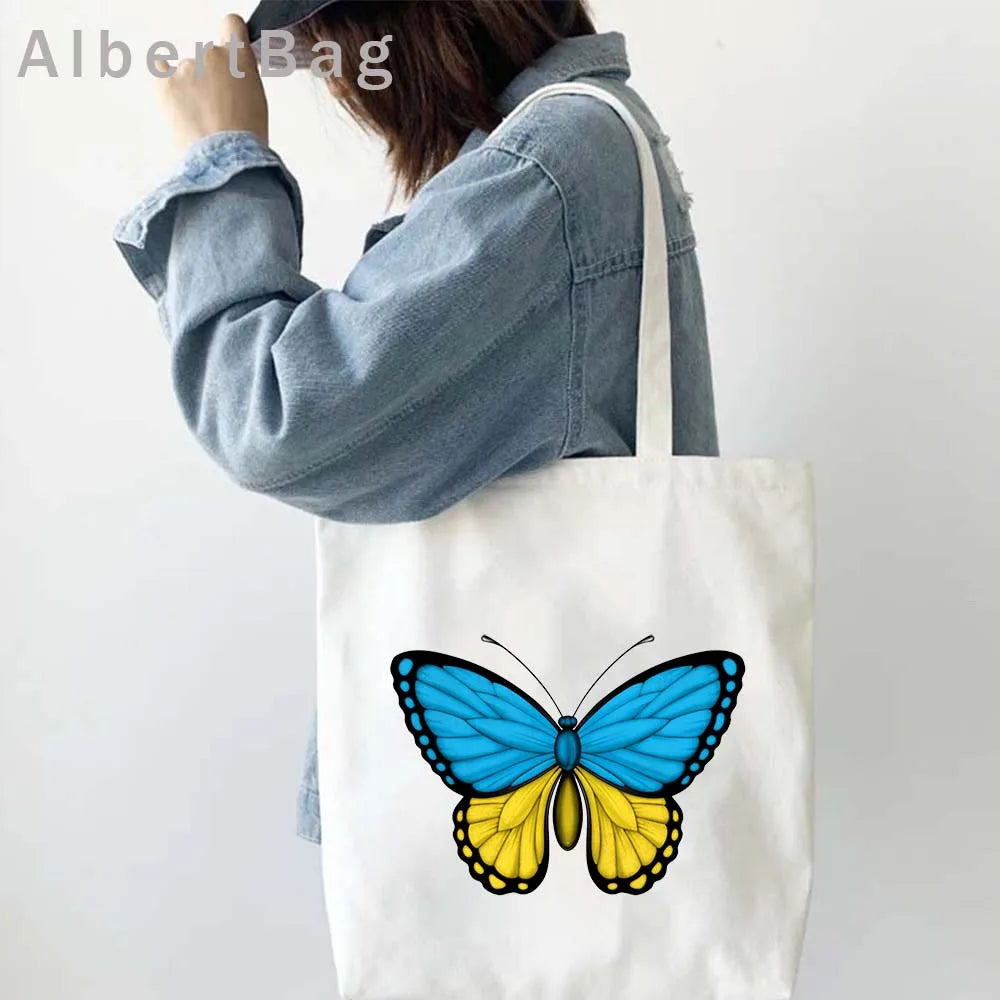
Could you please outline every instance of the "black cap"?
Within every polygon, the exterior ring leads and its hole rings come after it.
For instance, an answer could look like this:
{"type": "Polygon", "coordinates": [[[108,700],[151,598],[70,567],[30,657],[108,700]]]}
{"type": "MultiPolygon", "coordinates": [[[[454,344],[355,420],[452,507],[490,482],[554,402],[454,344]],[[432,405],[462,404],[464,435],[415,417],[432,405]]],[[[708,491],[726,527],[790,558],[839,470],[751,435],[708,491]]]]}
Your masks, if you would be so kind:
{"type": "Polygon", "coordinates": [[[251,42],[257,42],[263,30],[274,30],[291,27],[307,19],[336,0],[307,0],[307,2],[285,2],[285,0],[266,0],[257,5],[247,22],[251,42]]]}
{"type": "MultiPolygon", "coordinates": [[[[285,2],[285,0],[266,0],[257,5],[247,22],[251,45],[259,60],[261,32],[268,30],[291,29],[337,0],[307,0],[307,2],[285,2]]],[[[300,44],[297,39],[294,51],[297,67],[302,68],[308,67],[316,55],[305,44],[300,44]]]]}

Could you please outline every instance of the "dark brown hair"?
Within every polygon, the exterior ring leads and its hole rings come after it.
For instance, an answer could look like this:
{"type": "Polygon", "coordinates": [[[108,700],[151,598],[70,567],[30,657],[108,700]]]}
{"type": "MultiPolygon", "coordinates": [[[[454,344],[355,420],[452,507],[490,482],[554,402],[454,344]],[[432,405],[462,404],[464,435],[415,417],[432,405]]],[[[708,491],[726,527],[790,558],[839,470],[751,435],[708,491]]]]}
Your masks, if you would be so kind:
{"type": "Polygon", "coordinates": [[[468,132],[477,127],[490,131],[501,121],[492,101],[514,77],[560,38],[595,33],[585,0],[343,0],[328,6],[298,28],[306,44],[322,41],[336,42],[342,50],[343,76],[329,78],[330,89],[364,130],[378,134],[387,142],[387,158],[397,182],[408,196],[455,157],[468,132]],[[393,35],[384,67],[392,71],[392,84],[383,90],[363,90],[357,82],[363,43],[393,35]]]}

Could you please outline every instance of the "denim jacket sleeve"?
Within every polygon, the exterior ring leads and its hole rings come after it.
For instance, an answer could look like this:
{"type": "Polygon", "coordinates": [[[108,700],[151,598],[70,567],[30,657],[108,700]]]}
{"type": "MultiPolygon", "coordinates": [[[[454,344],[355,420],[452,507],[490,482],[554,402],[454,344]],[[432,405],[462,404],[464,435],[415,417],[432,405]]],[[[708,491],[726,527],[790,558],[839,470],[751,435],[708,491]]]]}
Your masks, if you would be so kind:
{"type": "Polygon", "coordinates": [[[340,289],[322,288],[301,274],[302,207],[297,183],[278,156],[248,132],[211,135],[190,148],[182,169],[119,222],[114,237],[138,280],[155,300],[170,349],[173,386],[187,424],[213,459],[239,484],[325,518],[363,522],[407,521],[429,517],[506,472],[526,470],[563,456],[567,444],[571,265],[564,232],[564,210],[559,190],[542,167],[527,157],[488,144],[465,153],[426,183],[399,224],[364,253],[340,289]]]}

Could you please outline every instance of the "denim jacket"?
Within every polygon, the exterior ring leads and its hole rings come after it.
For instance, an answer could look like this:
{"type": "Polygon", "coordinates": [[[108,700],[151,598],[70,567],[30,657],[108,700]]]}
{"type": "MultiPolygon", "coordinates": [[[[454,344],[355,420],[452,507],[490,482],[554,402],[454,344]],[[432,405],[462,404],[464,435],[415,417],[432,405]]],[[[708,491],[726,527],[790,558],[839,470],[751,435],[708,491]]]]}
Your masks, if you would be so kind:
{"type": "MultiPolygon", "coordinates": [[[[384,523],[429,518],[501,476],[523,472],[560,458],[630,454],[634,450],[637,331],[643,247],[640,182],[633,139],[612,108],[588,96],[562,95],[536,104],[496,136],[474,129],[453,161],[425,184],[404,213],[375,224],[342,288],[322,288],[301,273],[302,205],[298,184],[277,154],[248,132],[218,132],[192,145],[180,169],[121,219],[113,235],[135,276],[154,300],[169,347],[173,386],[185,421],[201,445],[235,483],[320,517],[353,522],[384,523]]],[[[560,40],[510,82],[494,104],[503,115],[544,84],[586,77],[627,103],[657,152],[668,240],[674,393],[674,449],[676,454],[718,454],[704,305],[687,194],[658,123],[631,87],[623,35],[611,32],[560,40]]],[[[314,727],[298,797],[298,834],[320,840],[314,727]]]]}

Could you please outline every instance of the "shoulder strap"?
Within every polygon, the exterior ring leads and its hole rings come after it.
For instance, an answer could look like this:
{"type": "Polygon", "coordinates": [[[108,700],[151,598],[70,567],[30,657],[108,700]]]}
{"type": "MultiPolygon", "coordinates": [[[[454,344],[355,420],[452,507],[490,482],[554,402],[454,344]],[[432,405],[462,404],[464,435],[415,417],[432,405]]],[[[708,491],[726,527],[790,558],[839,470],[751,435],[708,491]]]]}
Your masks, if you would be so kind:
{"type": "Polygon", "coordinates": [[[619,98],[599,86],[581,81],[573,81],[545,86],[531,93],[506,116],[494,134],[538,100],[561,94],[589,95],[605,102],[620,116],[629,129],[636,147],[642,184],[644,248],[638,344],[636,418],[636,456],[671,455],[673,442],[672,427],[671,336],[667,240],[659,179],[654,155],[648,139],[631,112],[619,98]]]}

